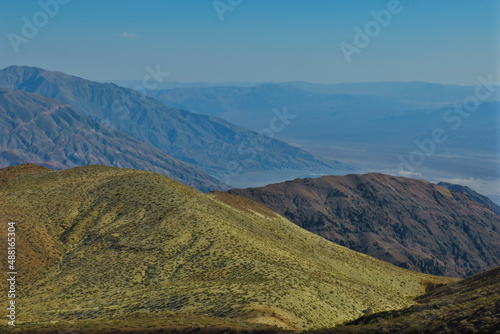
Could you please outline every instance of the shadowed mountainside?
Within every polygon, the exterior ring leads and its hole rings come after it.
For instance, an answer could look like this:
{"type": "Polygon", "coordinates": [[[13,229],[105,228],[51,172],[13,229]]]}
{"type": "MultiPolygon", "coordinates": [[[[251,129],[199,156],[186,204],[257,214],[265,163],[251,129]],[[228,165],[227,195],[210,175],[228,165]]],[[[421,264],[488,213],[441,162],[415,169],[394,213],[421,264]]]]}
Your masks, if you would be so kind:
{"type": "Polygon", "coordinates": [[[230,189],[230,193],[247,197],[270,208],[300,226],[329,240],[352,249],[409,269],[440,275],[463,277],[471,275],[498,265],[500,261],[500,217],[485,206],[477,202],[462,192],[447,189],[426,181],[371,173],[362,175],[328,176],[312,179],[298,179],[259,188],[239,189],[230,189]]]}
{"type": "MultiPolygon", "coordinates": [[[[247,199],[219,192],[207,195],[160,175],[148,172],[99,166],[79,167],[63,171],[34,170],[35,166],[23,166],[23,173],[11,168],[0,187],[0,224],[15,220],[18,234],[18,274],[23,281],[16,304],[18,316],[24,323],[21,329],[33,333],[40,329],[56,332],[63,328],[109,329],[148,324],[184,328],[197,321],[200,328],[227,323],[249,329],[269,326],[293,329],[307,329],[328,327],[358,318],[368,307],[378,312],[411,306],[413,298],[425,292],[427,287],[453,280],[413,272],[347,249],[304,230],[268,209],[247,199]]],[[[6,271],[6,259],[1,257],[2,270],[6,271]]],[[[0,229],[0,237],[4,238],[6,229],[0,229]]],[[[5,288],[6,280],[0,282],[0,288],[5,288]]]]}
{"type": "Polygon", "coordinates": [[[0,166],[7,166],[30,162],[42,164],[52,168],[61,169],[92,164],[96,164],[153,171],[165,175],[203,191],[228,189],[223,183],[199,169],[186,163],[171,157],[153,146],[139,141],[123,133],[112,128],[103,126],[77,112],[70,106],[59,101],[22,91],[8,91],[0,88],[0,166]]]}
{"type": "Polygon", "coordinates": [[[10,66],[0,71],[0,87],[13,90],[21,90],[60,100],[69,104],[81,113],[101,123],[110,124],[115,128],[143,142],[148,143],[176,158],[194,165],[222,178],[227,174],[275,169],[321,170],[331,170],[330,166],[304,151],[280,141],[272,139],[217,118],[168,107],[161,102],[145,96],[138,92],[112,84],[105,84],[86,80],[59,72],[54,72],[32,67],[10,66]]]}

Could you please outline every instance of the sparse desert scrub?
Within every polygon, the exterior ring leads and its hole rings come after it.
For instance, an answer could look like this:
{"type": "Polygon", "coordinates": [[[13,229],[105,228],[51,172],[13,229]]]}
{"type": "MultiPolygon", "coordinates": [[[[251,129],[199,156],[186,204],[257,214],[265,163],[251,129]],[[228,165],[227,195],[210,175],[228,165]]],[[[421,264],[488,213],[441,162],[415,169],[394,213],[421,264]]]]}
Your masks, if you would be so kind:
{"type": "Polygon", "coordinates": [[[123,318],[137,313],[145,317],[172,317],[176,314],[188,314],[201,317],[210,323],[242,321],[246,324],[258,324],[289,329],[307,329],[331,326],[360,317],[369,306],[376,312],[410,306],[414,297],[424,292],[424,281],[443,283],[451,280],[412,272],[338,246],[302,229],[264,207],[247,199],[223,193],[205,194],[162,176],[148,172],[95,166],[56,172],[47,170],[18,176],[0,186],[1,220],[14,219],[20,224],[25,241],[35,237],[44,242],[19,244],[19,254],[39,253],[41,259],[54,255],[42,266],[27,256],[19,259],[27,278],[19,297],[19,318],[34,326],[48,318],[62,326],[72,320],[98,324],[123,318]]]}

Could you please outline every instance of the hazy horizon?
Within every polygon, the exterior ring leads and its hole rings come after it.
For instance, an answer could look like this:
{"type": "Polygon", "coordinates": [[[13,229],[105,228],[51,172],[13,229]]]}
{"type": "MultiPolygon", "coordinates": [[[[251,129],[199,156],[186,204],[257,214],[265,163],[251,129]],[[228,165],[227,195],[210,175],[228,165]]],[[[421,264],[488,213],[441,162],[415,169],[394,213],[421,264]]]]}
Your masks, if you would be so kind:
{"type": "MultiPolygon", "coordinates": [[[[391,80],[369,81],[348,81],[326,82],[320,82],[299,80],[273,81],[254,81],[242,79],[240,80],[225,80],[221,81],[213,80],[188,81],[184,80],[171,80],[167,77],[160,82],[166,84],[170,83],[191,84],[225,84],[237,86],[251,86],[271,84],[303,83],[318,85],[331,85],[354,84],[366,84],[401,83],[424,83],[440,85],[452,86],[469,87],[474,86],[478,82],[467,84],[460,84],[448,82],[437,82],[417,80],[391,80]]],[[[43,67],[35,64],[8,64],[10,65],[3,66],[2,69],[12,66],[25,67],[23,66],[40,68],[45,70],[64,73],[64,74],[76,76],[84,79],[104,83],[114,83],[118,85],[127,83],[134,84],[137,82],[142,82],[143,78],[113,79],[91,79],[85,76],[79,76],[70,72],[66,72],[60,69],[43,67]]],[[[493,84],[500,85],[500,80],[498,81],[494,81],[493,84]]]]}
{"type": "Polygon", "coordinates": [[[234,1],[221,7],[221,2],[211,1],[149,1],[124,3],[115,0],[103,2],[60,1],[60,5],[46,8],[37,2],[14,2],[9,4],[9,15],[0,22],[0,29],[6,34],[0,43],[0,68],[15,64],[41,67],[50,70],[56,70],[97,81],[141,80],[147,74],[146,67],[158,67],[169,74],[167,80],[183,82],[278,82],[299,81],[319,83],[418,81],[443,84],[474,85],[479,75],[494,74],[494,81],[499,81],[497,63],[500,48],[497,19],[500,7],[497,2],[490,0],[480,2],[460,1],[429,2],[404,0],[357,1],[355,6],[348,2],[317,1],[313,3],[276,1],[234,1]]]}

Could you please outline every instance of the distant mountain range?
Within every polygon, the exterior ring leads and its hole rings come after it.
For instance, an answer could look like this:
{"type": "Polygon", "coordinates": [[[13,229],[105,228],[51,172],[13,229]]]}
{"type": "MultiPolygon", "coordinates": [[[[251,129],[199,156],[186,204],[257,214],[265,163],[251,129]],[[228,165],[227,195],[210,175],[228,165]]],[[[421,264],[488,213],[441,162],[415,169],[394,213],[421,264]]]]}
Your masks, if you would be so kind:
{"type": "Polygon", "coordinates": [[[153,146],[139,141],[132,137],[112,128],[104,126],[79,113],[67,104],[35,94],[19,91],[8,91],[0,88],[0,166],[6,166],[30,162],[37,163],[53,168],[63,169],[71,167],[94,164],[147,170],[165,175],[203,191],[228,188],[223,183],[199,169],[191,165],[171,157],[153,146]]]}
{"type": "MultiPolygon", "coordinates": [[[[397,99],[403,99],[414,102],[425,103],[433,102],[440,103],[451,103],[460,102],[464,97],[473,93],[475,88],[474,86],[468,86],[432,83],[415,81],[413,82],[368,82],[328,84],[297,81],[281,82],[188,82],[166,81],[158,84],[157,90],[170,90],[187,88],[190,89],[215,87],[216,88],[269,86],[292,87],[311,93],[334,95],[339,95],[376,96],[397,99]]],[[[121,86],[131,88],[143,86],[143,81],[133,80],[112,81],[121,86]]]]}
{"type": "Polygon", "coordinates": [[[94,82],[57,72],[46,71],[40,68],[12,66],[0,71],[0,87],[12,90],[21,90],[56,99],[69,104],[79,112],[102,124],[107,124],[124,133],[142,142],[152,145],[173,157],[196,166],[225,181],[225,176],[241,172],[277,169],[290,169],[320,171],[331,170],[331,166],[307,152],[278,140],[272,139],[217,118],[168,107],[161,102],[143,95],[135,91],[112,84],[106,84],[94,82]]]}
{"type": "MultiPolygon", "coordinates": [[[[164,89],[187,88],[212,87],[228,86],[249,87],[256,86],[266,83],[264,82],[257,82],[235,81],[211,82],[207,81],[191,82],[167,81],[163,81],[161,82],[157,82],[157,89],[164,89]]],[[[140,90],[144,89],[144,80],[109,80],[105,81],[99,81],[105,83],[109,83],[111,82],[123,87],[134,89],[138,89],[140,86],[140,90]]]]}
{"type": "MultiPolygon", "coordinates": [[[[296,116],[278,135],[281,137],[300,140],[309,139],[339,140],[344,141],[353,140],[361,135],[358,141],[371,135],[375,129],[365,128],[365,124],[395,114],[408,114],[417,107],[414,102],[408,102],[382,96],[336,94],[334,95],[311,92],[296,87],[273,84],[266,84],[253,87],[221,87],[181,88],[169,90],[159,90],[147,91],[148,95],[175,107],[223,118],[238,125],[244,125],[254,130],[267,126],[275,108],[280,110],[285,107],[289,113],[296,116]]],[[[421,102],[418,108],[430,108],[421,102]]],[[[336,144],[332,140],[329,145],[336,144]]]]}
{"type": "Polygon", "coordinates": [[[456,113],[445,116],[446,111],[454,105],[463,103],[466,98],[475,94],[475,87],[434,84],[419,82],[358,83],[331,85],[294,82],[279,84],[267,84],[250,87],[194,87],[147,91],[148,96],[158,99],[171,106],[223,118],[233,123],[255,130],[265,127],[273,113],[273,109],[286,107],[289,113],[297,116],[276,136],[286,141],[301,144],[303,148],[311,150],[318,147],[323,149],[333,146],[402,153],[411,152],[415,147],[414,141],[429,137],[432,130],[438,127],[444,129],[447,135],[447,140],[439,144],[439,154],[452,153],[465,155],[471,153],[495,155],[497,151],[497,130],[500,125],[498,115],[500,94],[492,94],[457,127],[456,113]]]}
{"type": "MultiPolygon", "coordinates": [[[[277,133],[276,137],[321,157],[327,161],[332,160],[343,162],[350,167],[334,173],[317,173],[322,175],[376,172],[388,174],[423,178],[430,181],[471,179],[470,186],[476,190],[480,189],[494,201],[500,205],[500,191],[491,185],[500,182],[498,176],[500,111],[500,86],[495,86],[496,90],[469,113],[458,114],[454,109],[475,94],[476,87],[436,84],[421,82],[398,82],[327,84],[316,84],[301,82],[289,82],[276,84],[262,84],[251,87],[226,86],[222,87],[187,87],[146,91],[147,95],[158,99],[171,106],[223,118],[233,123],[255,130],[267,126],[275,108],[279,110],[285,108],[288,113],[295,116],[287,126],[277,133]],[[443,131],[443,138],[439,143],[431,142],[434,130],[443,131]],[[411,158],[417,158],[414,154],[423,157],[410,165],[406,162],[411,158]]],[[[275,177],[260,183],[255,181],[244,183],[235,182],[234,186],[241,188],[261,186],[296,178],[314,177],[314,174],[296,174],[283,178],[275,177]]],[[[481,92],[490,92],[482,87],[481,92]]]]}
{"type": "Polygon", "coordinates": [[[363,175],[325,176],[313,179],[298,179],[258,188],[240,189],[230,189],[229,193],[247,197],[267,207],[289,219],[297,225],[336,243],[405,268],[433,274],[460,277],[464,277],[500,265],[500,216],[493,212],[494,209],[484,197],[461,188],[457,190],[453,187],[446,188],[426,181],[373,173],[363,175]]]}
{"type": "MultiPolygon", "coordinates": [[[[209,88],[223,88],[238,87],[243,88],[247,87],[268,86],[290,87],[297,88],[306,92],[320,94],[335,95],[375,96],[393,99],[405,100],[409,102],[422,104],[437,103],[437,104],[462,102],[465,97],[474,93],[475,86],[470,86],[443,84],[419,81],[398,81],[376,82],[361,82],[328,84],[322,83],[313,83],[302,81],[274,82],[248,82],[240,81],[210,82],[206,81],[194,82],[165,81],[158,84],[156,90],[160,90],[164,91],[188,88],[188,89],[209,88]]],[[[118,81],[114,80],[113,82],[120,86],[131,88],[143,86],[143,82],[139,80],[124,80],[118,81]]],[[[500,94],[490,97],[489,101],[500,101],[500,94]]]]}
{"type": "MultiPolygon", "coordinates": [[[[221,192],[205,194],[163,176],[149,172],[98,166],[78,167],[63,171],[53,171],[32,165],[0,169],[0,223],[17,222],[18,239],[16,249],[19,256],[16,263],[22,282],[22,291],[17,298],[18,317],[24,321],[20,331],[31,333],[68,331],[101,332],[152,332],[164,328],[187,330],[224,324],[245,330],[268,328],[298,330],[326,328],[357,318],[368,310],[385,311],[404,308],[413,304],[414,298],[434,286],[457,280],[413,272],[342,247],[304,230],[265,207],[248,199],[221,192]]],[[[1,280],[0,289],[7,290],[7,280],[1,280]]],[[[7,229],[2,228],[0,237],[5,241],[7,229]]],[[[3,298],[0,303],[3,308],[7,298],[3,298]]],[[[7,273],[3,260],[1,270],[7,273]]]]}
{"type": "MultiPolygon", "coordinates": [[[[400,100],[410,101],[414,103],[423,104],[434,103],[441,104],[445,103],[448,104],[462,102],[465,97],[474,93],[475,86],[468,86],[432,83],[416,81],[410,82],[369,82],[349,83],[327,84],[320,84],[295,81],[297,82],[286,82],[279,85],[294,87],[310,92],[323,94],[376,96],[400,100]]],[[[496,99],[492,95],[491,100],[496,99]]]]}

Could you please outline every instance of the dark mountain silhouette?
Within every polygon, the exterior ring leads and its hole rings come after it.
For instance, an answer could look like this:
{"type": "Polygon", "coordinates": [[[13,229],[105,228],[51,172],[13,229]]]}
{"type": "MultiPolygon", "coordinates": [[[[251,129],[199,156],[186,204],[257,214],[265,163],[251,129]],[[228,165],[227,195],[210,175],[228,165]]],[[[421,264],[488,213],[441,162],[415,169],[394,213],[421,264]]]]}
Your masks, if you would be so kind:
{"type": "Polygon", "coordinates": [[[327,239],[355,250],[409,269],[428,273],[458,277],[465,277],[498,265],[500,261],[500,217],[489,208],[479,203],[460,191],[452,190],[425,181],[373,173],[362,175],[326,176],[314,179],[298,179],[259,188],[239,189],[228,190],[231,193],[247,197],[270,208],[300,226],[327,239]]]}
{"type": "Polygon", "coordinates": [[[21,91],[9,91],[0,89],[0,166],[7,166],[30,162],[44,165],[53,168],[61,169],[78,166],[93,164],[140,169],[159,173],[170,177],[203,191],[218,189],[227,189],[224,184],[200,169],[172,157],[149,144],[143,143],[115,129],[103,126],[76,111],[69,105],[53,99],[21,91]]]}

